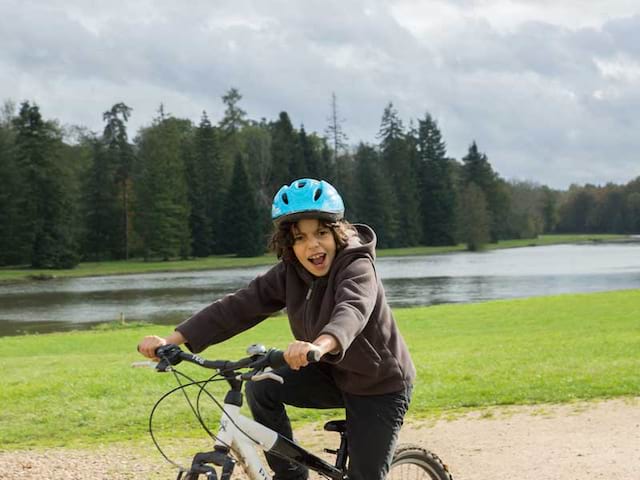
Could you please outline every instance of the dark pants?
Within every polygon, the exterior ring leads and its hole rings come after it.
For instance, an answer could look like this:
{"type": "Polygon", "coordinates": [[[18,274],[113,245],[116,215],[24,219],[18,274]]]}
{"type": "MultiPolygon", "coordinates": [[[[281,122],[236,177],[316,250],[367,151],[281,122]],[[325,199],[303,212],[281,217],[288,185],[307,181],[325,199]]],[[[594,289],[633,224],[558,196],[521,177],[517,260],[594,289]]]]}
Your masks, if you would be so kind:
{"type": "MultiPolygon", "coordinates": [[[[255,420],[292,440],[292,429],[284,405],[291,405],[296,407],[326,409],[337,408],[345,408],[346,413],[349,461],[349,480],[384,480],[392,458],[398,434],[410,402],[411,388],[395,393],[365,396],[348,394],[339,390],[331,377],[330,368],[327,364],[320,363],[307,366],[297,371],[286,368],[280,369],[275,372],[285,379],[284,385],[271,380],[247,383],[246,394],[249,405],[255,420]]],[[[275,474],[275,480],[303,480],[308,478],[307,468],[286,461],[274,455],[266,454],[267,460],[275,474]]]]}

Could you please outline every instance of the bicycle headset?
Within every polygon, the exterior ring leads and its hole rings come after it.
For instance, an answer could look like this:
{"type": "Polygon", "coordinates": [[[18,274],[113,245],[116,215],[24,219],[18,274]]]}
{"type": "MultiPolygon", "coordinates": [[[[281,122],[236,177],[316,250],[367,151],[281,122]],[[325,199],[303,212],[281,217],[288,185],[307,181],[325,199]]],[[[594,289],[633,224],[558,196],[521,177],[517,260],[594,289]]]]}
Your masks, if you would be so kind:
{"type": "Polygon", "coordinates": [[[282,186],[276,194],[272,204],[272,220],[277,224],[283,221],[289,221],[294,222],[304,218],[318,218],[334,222],[342,219],[344,215],[344,203],[336,189],[329,182],[306,178],[296,180],[289,185],[282,186]]]}

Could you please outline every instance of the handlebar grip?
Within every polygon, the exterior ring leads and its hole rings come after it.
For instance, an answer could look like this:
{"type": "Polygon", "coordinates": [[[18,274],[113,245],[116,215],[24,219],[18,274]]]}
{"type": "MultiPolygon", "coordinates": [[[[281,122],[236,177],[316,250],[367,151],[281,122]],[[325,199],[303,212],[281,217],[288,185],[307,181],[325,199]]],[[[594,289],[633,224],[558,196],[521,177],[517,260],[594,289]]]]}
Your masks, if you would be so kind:
{"type": "Polygon", "coordinates": [[[267,354],[268,358],[268,365],[275,369],[286,366],[288,364],[284,358],[284,351],[275,349],[273,349],[267,354]]]}
{"type": "MultiPolygon", "coordinates": [[[[284,357],[284,351],[274,349],[269,351],[267,355],[267,361],[268,365],[275,369],[276,368],[285,367],[287,363],[284,357]]],[[[312,350],[307,353],[307,359],[309,363],[315,363],[320,361],[321,355],[317,350],[312,350]]]]}
{"type": "Polygon", "coordinates": [[[167,344],[156,347],[155,354],[159,359],[162,356],[169,354],[175,354],[182,351],[179,346],[178,346],[174,344],[167,344]]]}
{"type": "Polygon", "coordinates": [[[319,351],[315,350],[310,350],[307,354],[307,360],[311,363],[315,363],[319,362],[322,355],[321,355],[319,351]]]}
{"type": "Polygon", "coordinates": [[[158,364],[157,369],[160,370],[165,371],[169,365],[177,365],[182,361],[184,353],[178,345],[172,344],[168,344],[158,347],[155,351],[155,355],[162,360],[158,364]]]}

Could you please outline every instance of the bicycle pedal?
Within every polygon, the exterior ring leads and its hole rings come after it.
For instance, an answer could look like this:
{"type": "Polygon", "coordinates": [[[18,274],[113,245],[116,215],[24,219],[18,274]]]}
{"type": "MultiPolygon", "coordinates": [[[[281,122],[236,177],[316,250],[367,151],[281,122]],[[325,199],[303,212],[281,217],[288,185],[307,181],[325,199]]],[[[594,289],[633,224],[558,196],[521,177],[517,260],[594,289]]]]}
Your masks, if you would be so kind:
{"type": "Polygon", "coordinates": [[[336,455],[338,454],[338,450],[328,449],[329,448],[324,448],[324,452],[336,455]]]}

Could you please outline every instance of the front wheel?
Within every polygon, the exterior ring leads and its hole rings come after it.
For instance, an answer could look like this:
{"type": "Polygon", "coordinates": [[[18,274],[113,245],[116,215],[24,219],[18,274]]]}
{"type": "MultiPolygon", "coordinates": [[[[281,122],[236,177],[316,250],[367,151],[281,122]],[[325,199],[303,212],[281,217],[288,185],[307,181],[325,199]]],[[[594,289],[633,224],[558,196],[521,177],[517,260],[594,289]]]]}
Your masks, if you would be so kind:
{"type": "Polygon", "coordinates": [[[407,444],[397,446],[386,480],[400,480],[404,479],[419,480],[423,479],[432,480],[454,480],[449,472],[447,467],[438,456],[417,445],[407,444]]]}

